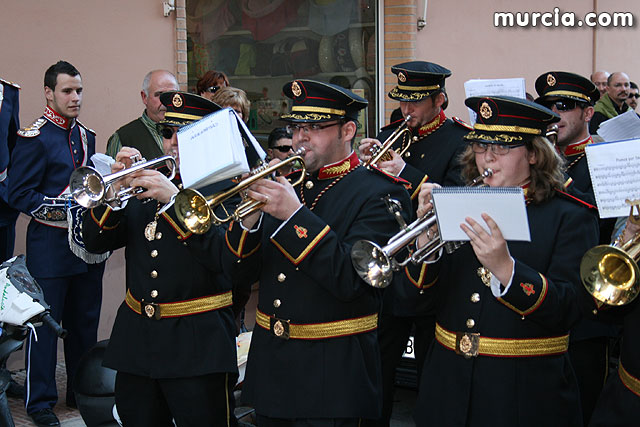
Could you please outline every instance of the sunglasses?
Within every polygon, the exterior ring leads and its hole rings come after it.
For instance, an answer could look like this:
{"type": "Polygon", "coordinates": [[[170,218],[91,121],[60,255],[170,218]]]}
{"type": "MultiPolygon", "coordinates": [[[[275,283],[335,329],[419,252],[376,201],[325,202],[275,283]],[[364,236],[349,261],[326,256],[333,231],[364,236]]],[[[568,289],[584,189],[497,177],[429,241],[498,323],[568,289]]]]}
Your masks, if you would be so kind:
{"type": "Polygon", "coordinates": [[[219,87],[221,86],[211,86],[206,89],[205,90],[205,91],[210,93],[214,93],[221,88],[219,87]]]}
{"type": "Polygon", "coordinates": [[[637,99],[640,98],[640,94],[636,93],[634,94],[630,93],[628,97],[628,99],[635,99],[633,98],[637,99]]]}
{"type": "Polygon", "coordinates": [[[293,149],[291,145],[283,145],[281,146],[270,147],[274,150],[277,150],[281,152],[282,153],[286,153],[293,149]]]}
{"type": "Polygon", "coordinates": [[[549,101],[542,104],[546,107],[550,109],[555,106],[558,111],[569,111],[574,109],[578,106],[582,104],[577,101],[573,100],[566,99],[568,100],[563,100],[549,101]]]}
{"type": "Polygon", "coordinates": [[[160,135],[165,139],[171,139],[173,136],[176,131],[177,133],[177,128],[172,126],[163,125],[159,125],[158,124],[157,129],[160,135]]]}

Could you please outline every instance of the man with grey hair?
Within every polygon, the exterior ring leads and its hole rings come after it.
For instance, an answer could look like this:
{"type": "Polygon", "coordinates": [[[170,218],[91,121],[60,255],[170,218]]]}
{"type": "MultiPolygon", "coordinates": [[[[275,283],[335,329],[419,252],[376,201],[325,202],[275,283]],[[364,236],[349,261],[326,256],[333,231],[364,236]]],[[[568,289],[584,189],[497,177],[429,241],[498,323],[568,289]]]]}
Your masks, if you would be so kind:
{"type": "Polygon", "coordinates": [[[152,70],[144,78],[140,95],[145,108],[142,116],[119,128],[108,140],[106,153],[114,158],[123,146],[133,147],[139,150],[144,158],[149,160],[163,155],[162,142],[162,137],[156,129],[156,124],[163,119],[166,109],[159,100],[161,94],[168,91],[178,91],[179,87],[176,78],[171,72],[164,70],[152,70]]]}
{"type": "Polygon", "coordinates": [[[614,72],[609,77],[607,81],[607,88],[606,92],[595,105],[595,112],[589,124],[589,130],[592,135],[596,133],[601,123],[627,111],[629,107],[626,102],[629,96],[630,84],[630,80],[627,74],[623,72],[614,72]]]}
{"type": "Polygon", "coordinates": [[[611,74],[607,71],[601,70],[599,71],[595,71],[590,77],[591,82],[595,85],[600,93],[600,97],[604,95],[607,89],[607,80],[611,74]]]}

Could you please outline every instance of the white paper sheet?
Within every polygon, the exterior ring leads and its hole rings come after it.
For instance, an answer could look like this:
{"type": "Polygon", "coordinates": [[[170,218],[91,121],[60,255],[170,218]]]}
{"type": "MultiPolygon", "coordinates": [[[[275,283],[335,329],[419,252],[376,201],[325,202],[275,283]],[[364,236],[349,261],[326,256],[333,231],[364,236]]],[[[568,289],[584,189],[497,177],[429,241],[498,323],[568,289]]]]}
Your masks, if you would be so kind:
{"type": "MultiPolygon", "coordinates": [[[[464,83],[465,94],[467,98],[474,96],[508,96],[526,99],[525,78],[507,78],[505,79],[475,79],[469,80],[464,83]]],[[[471,125],[475,124],[476,118],[476,114],[469,108],[470,120],[471,125]]]]}
{"type": "Polygon", "coordinates": [[[180,172],[184,187],[198,188],[249,172],[249,168],[245,154],[243,141],[239,128],[241,122],[231,108],[224,108],[178,130],[178,140],[180,160],[180,172]]]}
{"type": "Polygon", "coordinates": [[[530,234],[523,190],[518,187],[443,187],[433,189],[432,195],[437,217],[441,239],[445,241],[466,241],[471,240],[460,227],[461,223],[466,223],[465,218],[470,217],[480,224],[488,231],[488,227],[480,215],[486,212],[497,224],[505,240],[530,241],[530,234]]]}
{"type": "Polygon", "coordinates": [[[640,138],[640,118],[633,109],[628,111],[620,115],[614,117],[601,123],[597,133],[607,142],[620,141],[635,138],[640,138]]]}
{"type": "Polygon", "coordinates": [[[626,199],[640,199],[640,139],[632,139],[630,140],[590,144],[585,147],[589,170],[600,217],[607,218],[625,216],[629,215],[629,206],[625,203],[626,199]]]}

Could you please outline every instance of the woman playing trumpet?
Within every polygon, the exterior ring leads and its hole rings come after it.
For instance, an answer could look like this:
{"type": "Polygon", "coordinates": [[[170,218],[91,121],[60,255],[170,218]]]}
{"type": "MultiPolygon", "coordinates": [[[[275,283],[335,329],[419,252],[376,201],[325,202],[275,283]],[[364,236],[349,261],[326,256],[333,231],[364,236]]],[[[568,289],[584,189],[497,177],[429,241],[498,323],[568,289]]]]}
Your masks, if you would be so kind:
{"type": "MultiPolygon", "coordinates": [[[[597,242],[597,218],[584,204],[562,192],[563,177],[560,158],[544,135],[548,125],[558,120],[558,116],[550,110],[525,100],[507,97],[467,98],[466,105],[476,111],[478,119],[473,131],[464,137],[470,143],[461,159],[464,175],[468,181],[489,167],[494,173],[483,182],[492,187],[523,187],[532,242],[506,242],[497,224],[486,213],[480,218],[469,218],[460,226],[470,238],[470,244],[434,263],[428,263],[406,271],[411,281],[423,281],[437,304],[436,340],[430,349],[423,371],[416,421],[418,425],[481,426],[530,426],[549,425],[582,426],[578,389],[567,353],[569,328],[579,318],[578,295],[580,285],[579,265],[582,254],[597,242]],[[485,231],[480,222],[486,223],[489,231],[485,231]]],[[[418,216],[431,210],[431,191],[434,185],[423,185],[419,198],[418,216]]],[[[424,246],[429,237],[421,234],[417,246],[424,246]]]]}

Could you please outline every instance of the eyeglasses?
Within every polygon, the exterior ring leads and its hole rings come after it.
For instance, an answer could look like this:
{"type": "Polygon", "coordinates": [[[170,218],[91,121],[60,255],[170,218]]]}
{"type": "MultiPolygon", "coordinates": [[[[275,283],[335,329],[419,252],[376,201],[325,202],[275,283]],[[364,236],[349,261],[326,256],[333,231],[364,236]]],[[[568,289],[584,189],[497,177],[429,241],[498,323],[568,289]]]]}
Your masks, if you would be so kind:
{"type": "Polygon", "coordinates": [[[177,131],[177,128],[172,126],[162,125],[158,125],[157,128],[158,131],[164,139],[171,139],[176,131],[177,131]]]}
{"type": "Polygon", "coordinates": [[[325,125],[324,126],[316,123],[311,124],[307,126],[303,126],[298,124],[292,124],[286,126],[287,131],[295,135],[299,131],[303,131],[307,134],[311,133],[315,133],[321,130],[343,124],[340,122],[337,122],[325,125]]]}
{"type": "Polygon", "coordinates": [[[205,91],[210,93],[214,93],[221,88],[219,87],[221,86],[211,86],[206,89],[205,90],[205,91]]]}
{"type": "Polygon", "coordinates": [[[515,144],[510,145],[502,144],[490,144],[479,142],[472,142],[471,145],[472,151],[477,154],[481,154],[486,152],[490,148],[493,154],[500,155],[505,155],[509,153],[510,149],[520,147],[525,145],[525,143],[515,144]]]}
{"type": "Polygon", "coordinates": [[[640,98],[640,94],[638,93],[630,93],[628,97],[628,99],[635,99],[633,98],[637,99],[640,98]]]}
{"type": "Polygon", "coordinates": [[[548,101],[543,103],[544,106],[550,109],[555,106],[558,111],[569,111],[574,109],[578,106],[584,104],[577,101],[566,99],[567,100],[562,100],[548,101]]]}
{"type": "Polygon", "coordinates": [[[281,152],[282,153],[288,153],[291,149],[292,151],[292,146],[290,145],[284,145],[280,146],[275,146],[270,148],[281,152]]]}

